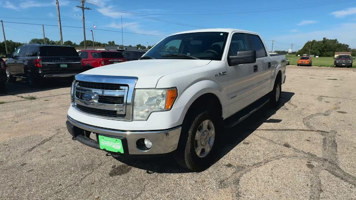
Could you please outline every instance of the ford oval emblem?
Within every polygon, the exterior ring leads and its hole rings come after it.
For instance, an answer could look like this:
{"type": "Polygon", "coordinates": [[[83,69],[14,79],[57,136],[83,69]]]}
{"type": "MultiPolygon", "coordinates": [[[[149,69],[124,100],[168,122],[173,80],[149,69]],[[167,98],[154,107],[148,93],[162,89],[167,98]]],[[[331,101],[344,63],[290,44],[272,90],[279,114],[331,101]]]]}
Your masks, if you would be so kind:
{"type": "Polygon", "coordinates": [[[96,93],[84,93],[82,97],[82,99],[88,103],[98,103],[99,97],[100,96],[96,93]]]}

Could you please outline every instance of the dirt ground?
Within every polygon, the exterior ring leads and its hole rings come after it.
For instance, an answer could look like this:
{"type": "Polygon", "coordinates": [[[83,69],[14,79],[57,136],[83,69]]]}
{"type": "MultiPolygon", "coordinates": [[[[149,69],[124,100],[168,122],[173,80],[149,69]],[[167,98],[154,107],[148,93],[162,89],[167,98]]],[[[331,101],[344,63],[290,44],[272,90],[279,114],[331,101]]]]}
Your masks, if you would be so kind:
{"type": "Polygon", "coordinates": [[[356,199],[356,89],[356,69],[287,66],[287,82],[283,85],[282,102],[278,110],[262,109],[237,126],[224,131],[224,139],[219,146],[219,156],[211,167],[201,173],[192,173],[179,168],[171,157],[131,158],[114,158],[99,150],[93,149],[72,140],[65,126],[66,114],[70,101],[70,81],[58,82],[53,80],[45,87],[38,89],[32,89],[20,82],[8,84],[8,94],[0,94],[0,199],[168,199],[356,199]]]}

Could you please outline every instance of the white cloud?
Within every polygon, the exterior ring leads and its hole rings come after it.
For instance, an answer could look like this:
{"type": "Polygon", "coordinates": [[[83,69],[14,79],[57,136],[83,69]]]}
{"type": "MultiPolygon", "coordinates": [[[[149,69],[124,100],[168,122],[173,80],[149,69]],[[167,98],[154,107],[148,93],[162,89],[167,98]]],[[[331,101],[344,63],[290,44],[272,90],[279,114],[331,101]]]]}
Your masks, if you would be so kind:
{"type": "MultiPolygon", "coordinates": [[[[161,33],[157,31],[153,31],[143,30],[139,24],[135,22],[132,22],[128,23],[124,23],[122,24],[124,31],[133,32],[133,33],[142,34],[158,36],[162,36],[162,34],[161,33]]],[[[121,29],[121,24],[119,23],[112,23],[106,26],[107,27],[108,27],[116,29],[121,29]]]]}
{"type": "Polygon", "coordinates": [[[356,13],[356,7],[352,7],[354,8],[350,8],[343,10],[336,11],[331,13],[333,15],[338,18],[344,17],[350,15],[355,15],[356,13]]]}
{"type": "Polygon", "coordinates": [[[317,23],[317,21],[313,20],[304,20],[302,21],[296,25],[301,26],[308,25],[317,23]]]}
{"type": "MultiPolygon", "coordinates": [[[[11,1],[6,1],[3,7],[6,8],[14,10],[20,10],[37,7],[46,7],[55,6],[55,2],[43,3],[31,0],[26,0],[28,1],[22,1],[18,4],[15,6],[16,5],[10,2],[11,1]]],[[[62,1],[64,2],[60,2],[60,5],[68,5],[69,2],[67,1],[62,1]]]]}
{"type": "Polygon", "coordinates": [[[124,16],[130,16],[130,14],[128,13],[116,11],[113,7],[114,6],[107,6],[103,7],[100,7],[97,9],[99,13],[100,12],[103,15],[108,17],[116,19],[121,17],[124,16]]]}
{"type": "Polygon", "coordinates": [[[2,7],[15,10],[19,10],[19,7],[17,7],[13,4],[8,1],[6,1],[4,6],[2,7]]]}

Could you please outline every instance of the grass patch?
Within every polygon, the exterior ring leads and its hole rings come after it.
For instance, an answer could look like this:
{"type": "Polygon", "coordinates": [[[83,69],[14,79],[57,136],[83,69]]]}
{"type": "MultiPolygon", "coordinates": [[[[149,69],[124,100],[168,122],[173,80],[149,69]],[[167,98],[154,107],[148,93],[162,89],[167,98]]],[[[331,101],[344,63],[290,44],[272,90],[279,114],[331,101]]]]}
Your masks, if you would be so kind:
{"type": "Polygon", "coordinates": [[[0,101],[0,104],[5,104],[7,102],[0,101]]]}
{"type": "MultiPolygon", "coordinates": [[[[321,57],[315,58],[316,57],[312,58],[312,65],[315,66],[332,67],[334,67],[334,58],[332,57],[321,57]]],[[[297,65],[297,60],[298,62],[299,57],[293,54],[289,55],[286,55],[286,57],[289,61],[291,66],[292,65],[297,65]]],[[[356,66],[354,61],[353,64],[353,68],[355,68],[356,66]]]]}
{"type": "Polygon", "coordinates": [[[38,98],[34,96],[19,96],[19,97],[24,99],[27,100],[35,100],[38,98]]]}

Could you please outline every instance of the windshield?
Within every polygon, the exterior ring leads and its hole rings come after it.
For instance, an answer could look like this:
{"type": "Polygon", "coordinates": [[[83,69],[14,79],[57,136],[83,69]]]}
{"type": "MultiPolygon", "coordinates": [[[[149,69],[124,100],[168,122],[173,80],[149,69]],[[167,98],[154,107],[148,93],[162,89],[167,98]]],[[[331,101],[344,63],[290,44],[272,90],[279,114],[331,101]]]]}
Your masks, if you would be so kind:
{"type": "Polygon", "coordinates": [[[224,32],[201,32],[199,33],[189,33],[170,36],[163,40],[159,43],[142,57],[141,59],[193,59],[216,60],[221,60],[225,45],[228,33],[224,32]]]}
{"type": "Polygon", "coordinates": [[[341,55],[336,58],[338,59],[351,59],[351,56],[347,55],[341,55]]]}

